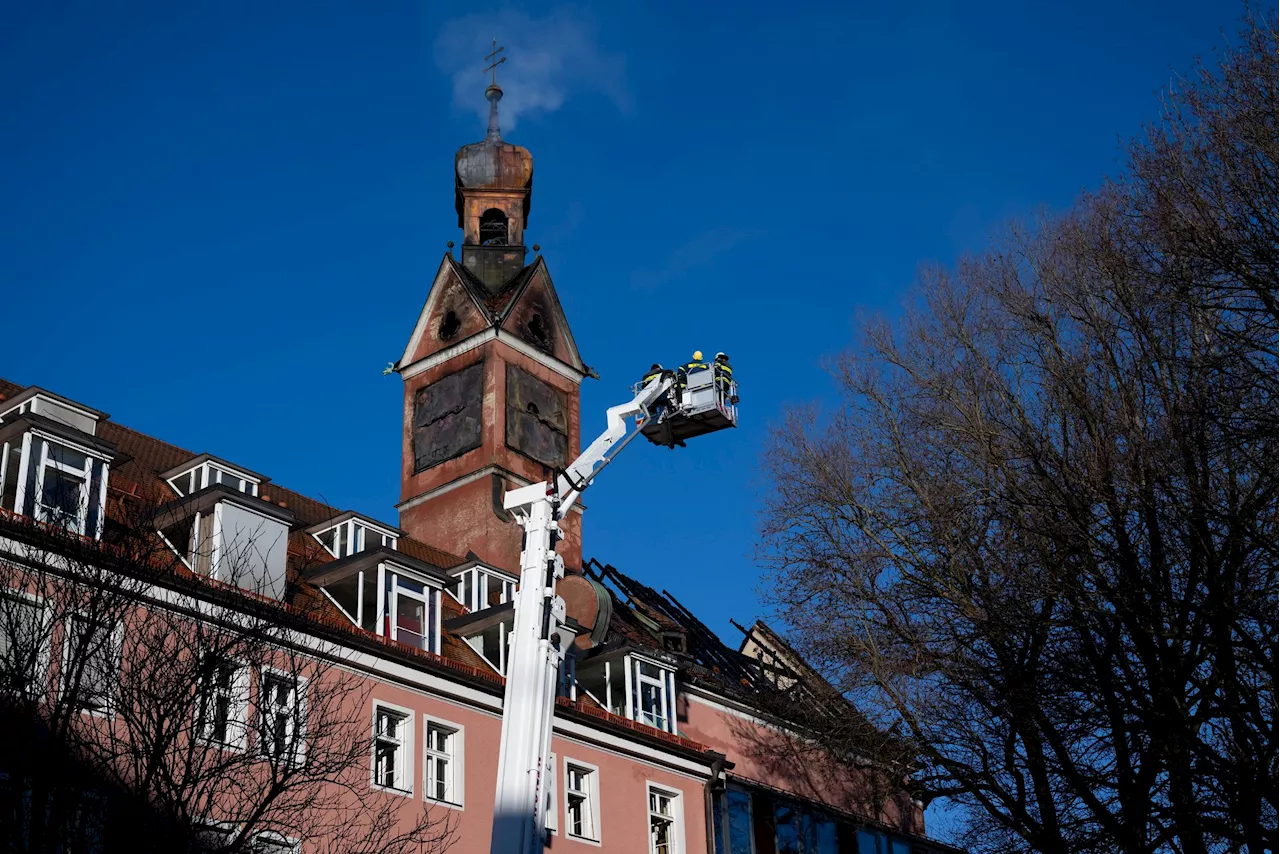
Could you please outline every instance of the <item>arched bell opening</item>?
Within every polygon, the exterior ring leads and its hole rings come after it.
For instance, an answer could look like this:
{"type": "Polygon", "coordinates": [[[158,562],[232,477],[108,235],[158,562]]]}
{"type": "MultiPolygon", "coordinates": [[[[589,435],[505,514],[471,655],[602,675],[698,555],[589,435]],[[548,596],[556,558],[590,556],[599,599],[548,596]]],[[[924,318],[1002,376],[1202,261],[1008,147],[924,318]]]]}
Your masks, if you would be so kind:
{"type": "Polygon", "coordinates": [[[495,208],[487,209],[481,216],[479,224],[479,239],[480,245],[489,246],[503,246],[509,244],[509,227],[508,218],[504,212],[495,208]]]}

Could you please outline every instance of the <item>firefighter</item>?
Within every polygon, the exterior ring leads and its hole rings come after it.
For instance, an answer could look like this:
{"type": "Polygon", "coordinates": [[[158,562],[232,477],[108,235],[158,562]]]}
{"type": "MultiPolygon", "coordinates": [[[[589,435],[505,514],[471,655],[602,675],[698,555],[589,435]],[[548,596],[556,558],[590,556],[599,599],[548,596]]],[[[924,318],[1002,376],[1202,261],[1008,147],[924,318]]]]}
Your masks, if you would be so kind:
{"type": "MultiPolygon", "coordinates": [[[[642,386],[646,386],[652,381],[665,375],[671,373],[663,368],[661,364],[655,362],[651,367],[644,375],[641,382],[642,386]]],[[[659,420],[669,407],[669,394],[665,394],[653,404],[653,417],[659,420]]],[[[673,383],[673,389],[678,396],[678,390],[674,389],[673,383]]]]}
{"type": "Polygon", "coordinates": [[[732,394],[733,371],[727,356],[724,352],[718,352],[714,358],[713,367],[717,391],[721,399],[731,404],[737,404],[737,396],[732,394]]]}
{"type": "Polygon", "coordinates": [[[675,380],[673,385],[677,407],[680,403],[683,393],[688,384],[688,374],[693,371],[705,368],[706,364],[702,361],[703,353],[699,350],[694,352],[691,361],[676,369],[675,380]]]}
{"type": "Polygon", "coordinates": [[[703,360],[703,356],[702,351],[698,350],[693,353],[691,361],[682,366],[681,370],[685,373],[687,380],[687,375],[696,371],[705,369],[709,367],[707,363],[703,360]]]}

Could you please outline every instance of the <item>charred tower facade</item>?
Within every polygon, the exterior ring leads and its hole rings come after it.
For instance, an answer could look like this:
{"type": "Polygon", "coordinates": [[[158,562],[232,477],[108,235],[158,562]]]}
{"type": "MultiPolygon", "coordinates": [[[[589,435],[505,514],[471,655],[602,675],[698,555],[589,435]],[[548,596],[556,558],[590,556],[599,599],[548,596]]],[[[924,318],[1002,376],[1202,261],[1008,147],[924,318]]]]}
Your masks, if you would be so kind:
{"type": "MultiPolygon", "coordinates": [[[[494,81],[485,92],[490,106],[486,138],[460,148],[454,159],[455,205],[463,239],[458,259],[449,251],[442,260],[405,351],[395,368],[405,382],[400,525],[406,531],[462,555],[470,551],[485,562],[513,572],[519,569],[520,530],[502,509],[502,496],[508,489],[543,480],[575,458],[579,451],[579,386],[586,372],[542,255],[529,262],[524,238],[532,202],[533,158],[529,151],[502,139],[498,115],[502,91],[494,81]]],[[[561,523],[567,537],[559,549],[569,568],[581,567],[581,516],[577,511],[561,523]]]]}

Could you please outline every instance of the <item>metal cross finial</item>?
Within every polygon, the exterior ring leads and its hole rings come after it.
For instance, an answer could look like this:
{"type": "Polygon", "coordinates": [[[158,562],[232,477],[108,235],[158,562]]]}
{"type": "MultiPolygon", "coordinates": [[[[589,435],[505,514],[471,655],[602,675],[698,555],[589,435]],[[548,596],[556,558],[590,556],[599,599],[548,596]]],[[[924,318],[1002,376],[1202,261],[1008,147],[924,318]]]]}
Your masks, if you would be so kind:
{"type": "MultiPolygon", "coordinates": [[[[483,70],[482,73],[491,72],[491,85],[496,86],[496,69],[498,65],[506,62],[507,58],[503,57],[494,61],[483,70]]],[[[486,60],[492,60],[505,50],[505,47],[499,47],[495,37],[492,43],[494,50],[485,57],[486,60]]]]}

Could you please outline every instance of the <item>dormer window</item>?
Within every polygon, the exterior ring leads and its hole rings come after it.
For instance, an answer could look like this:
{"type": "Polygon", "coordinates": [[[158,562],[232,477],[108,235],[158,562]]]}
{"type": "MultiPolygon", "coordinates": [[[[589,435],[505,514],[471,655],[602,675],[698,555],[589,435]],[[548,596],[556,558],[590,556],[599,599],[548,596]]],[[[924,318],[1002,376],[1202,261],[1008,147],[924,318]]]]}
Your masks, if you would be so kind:
{"type": "Polygon", "coordinates": [[[516,581],[514,577],[500,571],[477,564],[466,569],[456,575],[454,584],[450,589],[450,594],[473,613],[514,600],[516,588],[516,581]]]}
{"type": "Polygon", "coordinates": [[[99,421],[107,420],[106,414],[82,405],[63,397],[33,386],[26,389],[0,404],[0,420],[11,421],[22,416],[30,414],[90,436],[96,435],[96,427],[99,421]]]}
{"type": "Polygon", "coordinates": [[[609,711],[667,732],[676,733],[675,706],[675,668],[663,662],[657,656],[624,649],[577,664],[577,678],[578,686],[609,711]]]}
{"type": "Polygon", "coordinates": [[[396,550],[398,539],[404,532],[377,523],[370,519],[350,511],[308,530],[334,558],[345,558],[364,551],[384,547],[396,550]]]}
{"type": "Polygon", "coordinates": [[[440,598],[446,578],[441,571],[429,565],[384,549],[363,552],[304,572],[308,581],[318,586],[352,623],[374,633],[413,647],[435,653],[440,653],[440,598]]]}
{"type": "Polygon", "coordinates": [[[94,436],[99,413],[36,389],[29,389],[8,402],[10,406],[0,417],[0,508],[79,534],[99,538],[104,524],[106,487],[109,464],[114,455],[114,446],[94,436]]]}
{"type": "Polygon", "coordinates": [[[37,480],[35,498],[36,518],[78,532],[83,532],[86,528],[92,476],[92,459],[89,455],[56,443],[46,441],[41,443],[42,453],[37,480]]]}
{"type": "Polygon", "coordinates": [[[512,604],[505,604],[456,617],[447,622],[446,627],[460,637],[469,646],[497,673],[505,675],[508,662],[509,638],[514,622],[514,609],[512,604]]]}
{"type": "Polygon", "coordinates": [[[164,473],[165,479],[180,496],[187,497],[205,488],[216,485],[222,485],[234,490],[253,496],[258,496],[259,485],[268,479],[261,476],[235,468],[226,463],[206,455],[201,456],[177,469],[164,473]]]}
{"type": "Polygon", "coordinates": [[[237,487],[226,484],[216,484],[169,503],[157,512],[156,523],[159,534],[192,571],[274,599],[285,595],[288,534],[294,519],[293,512],[247,494],[237,487]]]}

